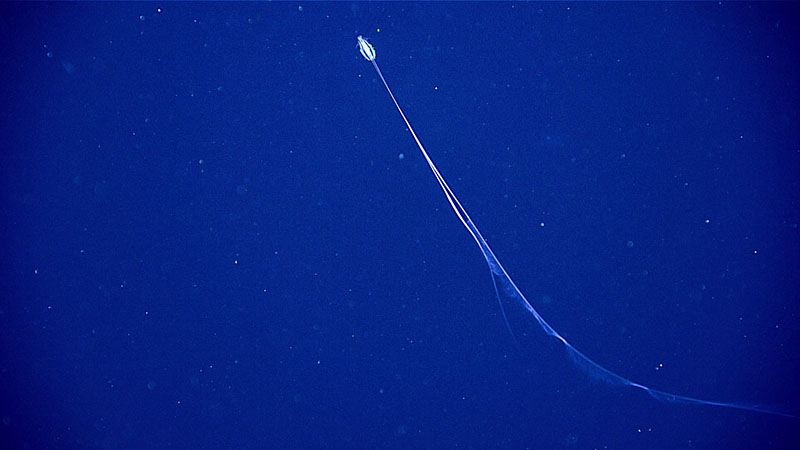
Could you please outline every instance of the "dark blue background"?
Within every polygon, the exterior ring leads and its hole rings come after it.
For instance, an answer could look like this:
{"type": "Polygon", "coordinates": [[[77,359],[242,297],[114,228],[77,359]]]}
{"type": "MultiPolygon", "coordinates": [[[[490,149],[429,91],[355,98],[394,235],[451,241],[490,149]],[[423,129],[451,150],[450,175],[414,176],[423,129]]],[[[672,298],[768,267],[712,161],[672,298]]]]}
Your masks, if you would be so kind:
{"type": "Polygon", "coordinates": [[[0,434],[6,448],[633,448],[786,448],[800,440],[800,421],[741,410],[659,403],[640,391],[610,387],[585,377],[521,308],[506,308],[516,339],[506,329],[484,260],[443,197],[372,67],[356,51],[356,35],[370,37],[389,83],[432,156],[516,282],[551,325],[587,355],[619,374],[658,389],[712,400],[760,403],[797,411],[800,246],[799,7],[788,4],[481,4],[157,4],[4,4],[0,7],[2,216],[0,434]]]}

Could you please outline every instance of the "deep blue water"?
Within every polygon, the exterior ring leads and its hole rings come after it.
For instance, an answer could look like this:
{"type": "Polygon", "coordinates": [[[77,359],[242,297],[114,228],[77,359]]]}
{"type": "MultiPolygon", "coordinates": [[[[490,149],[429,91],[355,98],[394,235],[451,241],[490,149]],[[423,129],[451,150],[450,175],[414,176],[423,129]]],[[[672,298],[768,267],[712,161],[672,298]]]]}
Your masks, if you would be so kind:
{"type": "Polygon", "coordinates": [[[480,251],[455,217],[370,64],[356,50],[356,35],[370,37],[389,83],[429,152],[522,291],[551,325],[588,356],[622,376],[664,391],[701,398],[800,410],[796,370],[800,340],[800,7],[790,4],[545,3],[19,4],[0,4],[2,175],[2,269],[0,273],[0,436],[3,448],[500,448],[569,449],[791,448],[800,442],[800,420],[725,408],[659,403],[640,391],[609,386],[585,376],[521,308],[506,304],[509,334],[480,251]]]}

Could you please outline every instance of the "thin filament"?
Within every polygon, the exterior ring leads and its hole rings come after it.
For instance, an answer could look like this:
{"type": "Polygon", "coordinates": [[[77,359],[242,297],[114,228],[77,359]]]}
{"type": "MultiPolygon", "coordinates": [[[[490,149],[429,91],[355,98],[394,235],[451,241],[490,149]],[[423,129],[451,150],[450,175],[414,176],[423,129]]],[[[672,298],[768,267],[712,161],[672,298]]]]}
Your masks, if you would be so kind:
{"type": "MultiPolygon", "coordinates": [[[[503,291],[510,297],[517,300],[537,321],[546,334],[560,341],[564,346],[568,356],[576,365],[591,377],[602,381],[610,385],[627,386],[642,390],[655,399],[664,402],[673,403],[718,406],[764,413],[793,418],[800,418],[797,414],[762,405],[712,401],[673,394],[648,387],[616,374],[597,363],[579,351],[549,325],[526,298],[502,265],[454,193],[448,185],[419,139],[391,90],[374,58],[369,60],[371,62],[439,185],[452,209],[462,224],[474,239],[486,260],[492,274],[495,290],[499,299],[498,282],[501,286],[503,291]]],[[[508,322],[503,309],[504,319],[508,322]]]]}

